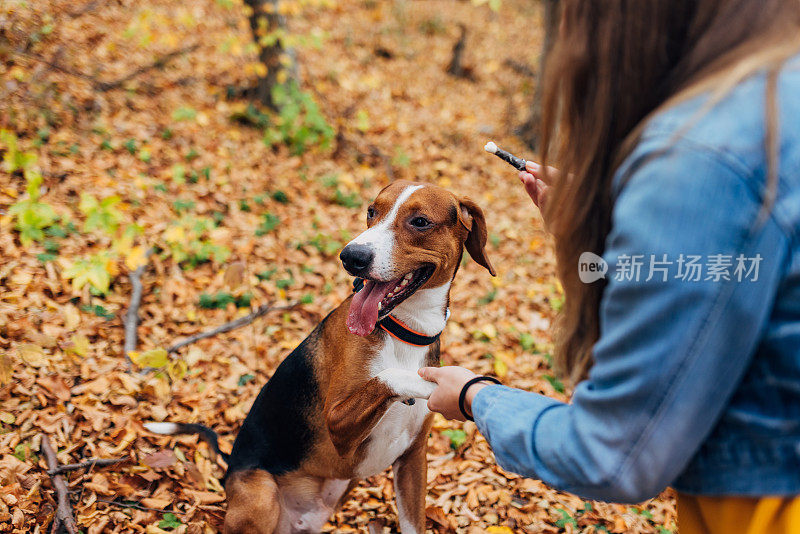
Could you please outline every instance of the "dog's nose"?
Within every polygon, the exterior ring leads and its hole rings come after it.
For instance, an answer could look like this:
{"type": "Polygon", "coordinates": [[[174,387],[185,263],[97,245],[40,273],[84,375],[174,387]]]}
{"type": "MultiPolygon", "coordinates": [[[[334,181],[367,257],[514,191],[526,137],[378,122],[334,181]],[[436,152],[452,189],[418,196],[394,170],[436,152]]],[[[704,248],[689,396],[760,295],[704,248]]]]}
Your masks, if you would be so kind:
{"type": "Polygon", "coordinates": [[[340,254],[340,258],[344,267],[351,275],[358,276],[364,276],[369,269],[374,258],[374,251],[368,245],[351,244],[344,248],[340,254]]]}

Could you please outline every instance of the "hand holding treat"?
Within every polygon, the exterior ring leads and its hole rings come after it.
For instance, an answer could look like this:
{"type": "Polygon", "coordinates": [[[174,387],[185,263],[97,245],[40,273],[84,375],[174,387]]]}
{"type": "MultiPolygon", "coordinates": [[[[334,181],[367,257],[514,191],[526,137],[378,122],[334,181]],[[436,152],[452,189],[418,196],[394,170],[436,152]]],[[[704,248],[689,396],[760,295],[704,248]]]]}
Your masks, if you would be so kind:
{"type": "Polygon", "coordinates": [[[557,177],[559,172],[556,168],[547,166],[545,174],[545,168],[534,162],[525,160],[497,147],[495,143],[490,141],[483,148],[488,152],[494,154],[508,163],[520,171],[519,176],[528,194],[531,198],[536,206],[542,209],[549,183],[552,179],[557,177]]]}
{"type": "MultiPolygon", "coordinates": [[[[545,173],[543,167],[537,163],[528,161],[526,165],[526,170],[519,173],[519,177],[526,191],[533,201],[536,206],[541,210],[545,201],[548,184],[544,181],[545,173]]],[[[552,167],[547,167],[547,174],[548,181],[553,179],[554,176],[557,176],[558,170],[552,167]]]]}

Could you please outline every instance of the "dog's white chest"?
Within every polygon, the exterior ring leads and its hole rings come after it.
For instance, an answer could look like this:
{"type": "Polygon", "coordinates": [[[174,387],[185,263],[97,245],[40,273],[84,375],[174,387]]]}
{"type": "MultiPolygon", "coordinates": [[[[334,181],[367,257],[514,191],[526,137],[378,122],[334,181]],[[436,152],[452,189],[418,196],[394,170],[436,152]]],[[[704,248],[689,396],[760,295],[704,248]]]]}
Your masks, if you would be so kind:
{"type": "MultiPolygon", "coordinates": [[[[415,404],[410,406],[399,402],[393,403],[376,425],[369,436],[365,454],[356,470],[356,476],[360,478],[367,477],[381,472],[387,468],[408,449],[419,433],[425,418],[429,413],[426,401],[418,399],[415,404]]],[[[414,373],[424,365],[428,347],[414,347],[389,337],[371,366],[371,376],[376,376],[385,369],[405,369],[414,373]]]]}

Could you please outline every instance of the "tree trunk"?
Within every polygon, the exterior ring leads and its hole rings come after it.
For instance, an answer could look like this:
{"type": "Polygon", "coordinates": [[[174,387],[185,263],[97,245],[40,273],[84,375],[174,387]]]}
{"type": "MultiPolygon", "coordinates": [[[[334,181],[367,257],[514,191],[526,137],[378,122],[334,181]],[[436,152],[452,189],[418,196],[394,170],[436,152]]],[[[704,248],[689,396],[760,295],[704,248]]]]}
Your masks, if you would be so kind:
{"type": "Polygon", "coordinates": [[[249,21],[254,41],[259,46],[259,61],[267,67],[266,75],[259,77],[252,93],[254,99],[264,105],[275,108],[272,96],[272,87],[290,80],[297,81],[297,68],[294,50],[285,48],[280,36],[275,37],[275,33],[287,31],[286,17],[280,14],[278,9],[280,0],[243,0],[252,10],[249,21]],[[283,63],[281,59],[285,54],[289,59],[288,65],[283,63]]]}
{"type": "Polygon", "coordinates": [[[558,0],[541,0],[544,6],[544,19],[546,32],[541,55],[535,90],[528,117],[524,123],[518,127],[517,133],[529,147],[535,151],[539,150],[540,133],[542,114],[542,93],[541,89],[545,63],[547,55],[556,39],[559,23],[559,11],[558,0]]]}

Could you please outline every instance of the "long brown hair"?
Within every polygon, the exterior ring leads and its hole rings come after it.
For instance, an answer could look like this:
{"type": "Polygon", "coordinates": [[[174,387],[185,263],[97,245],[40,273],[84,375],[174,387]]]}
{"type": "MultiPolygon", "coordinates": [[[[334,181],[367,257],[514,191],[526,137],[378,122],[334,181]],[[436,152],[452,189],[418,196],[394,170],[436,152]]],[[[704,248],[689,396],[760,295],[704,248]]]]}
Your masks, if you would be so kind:
{"type": "Polygon", "coordinates": [[[556,332],[555,358],[557,370],[575,380],[585,377],[592,362],[592,348],[599,335],[599,309],[603,283],[582,284],[578,277],[578,258],[584,250],[602,254],[610,226],[612,208],[611,183],[614,171],[635,145],[647,118],[678,101],[714,87],[712,101],[721,99],[722,92],[760,69],[767,69],[767,133],[765,141],[770,170],[768,180],[774,190],[777,161],[775,82],[780,64],[797,51],[800,32],[800,3],[796,0],[562,0],[560,33],[547,60],[543,84],[542,163],[557,165],[562,172],[549,189],[544,216],[555,238],[558,273],[566,296],[556,332]]]}

